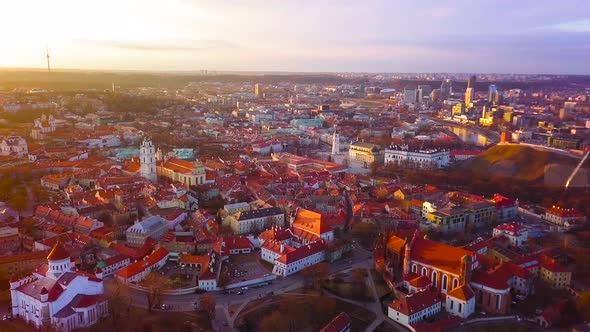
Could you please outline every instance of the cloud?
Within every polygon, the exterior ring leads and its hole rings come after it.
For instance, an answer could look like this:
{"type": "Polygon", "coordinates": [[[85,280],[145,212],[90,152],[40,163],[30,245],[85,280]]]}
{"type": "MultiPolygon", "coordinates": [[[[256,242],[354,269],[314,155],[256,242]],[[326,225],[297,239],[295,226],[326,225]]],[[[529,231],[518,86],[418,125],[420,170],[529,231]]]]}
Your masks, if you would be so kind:
{"type": "Polygon", "coordinates": [[[536,28],[538,30],[551,30],[565,32],[581,33],[586,32],[590,32],[590,19],[584,19],[582,20],[578,20],[558,23],[553,25],[543,26],[536,28]]]}
{"type": "Polygon", "coordinates": [[[218,49],[228,49],[237,48],[240,46],[230,41],[222,40],[194,40],[162,41],[131,41],[109,40],[75,40],[76,43],[87,46],[102,47],[135,51],[172,51],[183,52],[204,51],[218,49]]]}

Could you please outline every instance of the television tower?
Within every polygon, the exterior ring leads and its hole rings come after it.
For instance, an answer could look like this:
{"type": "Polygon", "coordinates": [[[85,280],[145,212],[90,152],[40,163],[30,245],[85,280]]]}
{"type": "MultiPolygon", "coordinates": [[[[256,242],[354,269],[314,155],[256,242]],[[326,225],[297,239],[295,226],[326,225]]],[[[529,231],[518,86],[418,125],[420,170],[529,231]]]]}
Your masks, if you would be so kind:
{"type": "Polygon", "coordinates": [[[46,46],[46,53],[47,65],[47,69],[49,73],[51,69],[50,68],[50,57],[49,53],[48,46],[46,46]]]}

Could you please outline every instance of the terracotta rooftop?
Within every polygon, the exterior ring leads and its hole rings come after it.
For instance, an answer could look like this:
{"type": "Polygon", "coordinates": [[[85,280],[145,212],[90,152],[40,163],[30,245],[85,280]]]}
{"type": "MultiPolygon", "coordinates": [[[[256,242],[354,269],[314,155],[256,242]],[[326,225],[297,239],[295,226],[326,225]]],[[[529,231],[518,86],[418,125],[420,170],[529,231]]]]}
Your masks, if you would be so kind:
{"type": "Polygon", "coordinates": [[[48,262],[49,261],[56,261],[60,260],[67,259],[71,256],[70,255],[66,250],[61,242],[58,242],[51,251],[47,257],[48,262]]]}
{"type": "Polygon", "coordinates": [[[332,231],[332,229],[330,225],[322,220],[322,215],[316,212],[301,208],[299,208],[296,213],[295,219],[293,223],[293,227],[306,231],[315,235],[320,236],[325,233],[332,231]]]}
{"type": "Polygon", "coordinates": [[[425,291],[419,292],[405,297],[401,299],[393,301],[389,306],[391,308],[405,315],[411,315],[417,313],[438,303],[441,301],[437,294],[433,292],[427,290],[425,291]]]}
{"type": "Polygon", "coordinates": [[[435,266],[440,269],[456,275],[460,274],[462,256],[473,256],[472,252],[462,248],[452,246],[416,236],[411,248],[411,259],[415,261],[424,263],[428,265],[435,266]]]}
{"type": "Polygon", "coordinates": [[[447,293],[447,297],[448,296],[458,299],[462,301],[466,301],[474,297],[475,295],[473,291],[469,285],[464,285],[454,289],[447,293]]]}

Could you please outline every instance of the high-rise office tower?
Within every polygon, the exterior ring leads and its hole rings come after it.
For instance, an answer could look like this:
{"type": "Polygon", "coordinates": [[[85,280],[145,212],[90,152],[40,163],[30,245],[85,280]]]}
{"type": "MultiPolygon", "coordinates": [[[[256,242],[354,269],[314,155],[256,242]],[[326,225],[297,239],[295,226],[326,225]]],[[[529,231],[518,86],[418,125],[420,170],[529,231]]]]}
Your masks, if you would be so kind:
{"type": "Polygon", "coordinates": [[[423,103],[424,100],[422,99],[425,97],[429,97],[432,90],[431,86],[429,85],[418,85],[417,94],[417,99],[419,103],[423,103]]]}
{"type": "Polygon", "coordinates": [[[491,84],[493,85],[489,85],[488,92],[488,100],[489,104],[494,105],[498,105],[500,102],[500,95],[496,85],[491,84]]]}
{"type": "Polygon", "coordinates": [[[474,88],[470,87],[469,86],[466,90],[465,95],[465,105],[468,109],[473,107],[474,88]]]}
{"type": "Polygon", "coordinates": [[[448,99],[452,93],[452,82],[450,79],[446,79],[442,81],[440,91],[441,89],[441,98],[443,101],[448,99]]]}
{"type": "Polygon", "coordinates": [[[467,88],[473,88],[475,90],[476,77],[477,76],[473,75],[468,79],[467,84],[467,88]]]}
{"type": "Polygon", "coordinates": [[[404,88],[404,104],[406,104],[407,105],[416,103],[417,99],[417,90],[412,88],[404,88]]]}
{"type": "Polygon", "coordinates": [[[263,96],[262,85],[260,84],[255,84],[254,87],[254,96],[257,98],[262,98],[263,96]]]}

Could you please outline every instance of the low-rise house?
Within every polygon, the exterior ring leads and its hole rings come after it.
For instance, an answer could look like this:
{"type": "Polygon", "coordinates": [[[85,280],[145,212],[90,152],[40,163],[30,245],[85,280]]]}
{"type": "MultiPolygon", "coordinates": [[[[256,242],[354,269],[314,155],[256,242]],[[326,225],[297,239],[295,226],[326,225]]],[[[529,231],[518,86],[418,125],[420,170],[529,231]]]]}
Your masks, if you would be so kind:
{"type": "Polygon", "coordinates": [[[506,223],[498,226],[494,228],[493,232],[493,236],[503,236],[509,239],[511,245],[515,247],[520,247],[527,243],[528,237],[528,229],[521,224],[513,222],[511,223],[506,223]]]}
{"type": "Polygon", "coordinates": [[[115,273],[115,277],[120,281],[127,283],[131,282],[136,283],[144,280],[148,276],[150,272],[159,270],[167,261],[169,253],[164,247],[160,247],[143,259],[133,263],[119,270],[115,273]]]}
{"type": "Polygon", "coordinates": [[[411,325],[424,320],[439,313],[442,307],[440,298],[437,293],[433,292],[427,290],[406,296],[406,297],[393,301],[388,308],[388,317],[394,321],[410,329],[411,325]]]}

